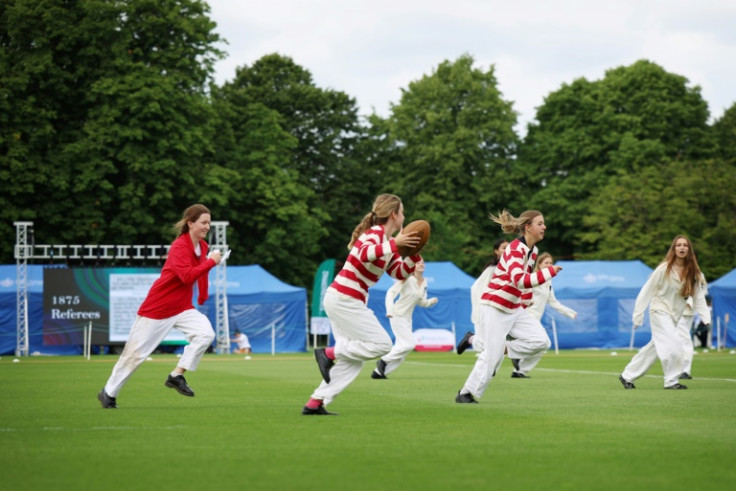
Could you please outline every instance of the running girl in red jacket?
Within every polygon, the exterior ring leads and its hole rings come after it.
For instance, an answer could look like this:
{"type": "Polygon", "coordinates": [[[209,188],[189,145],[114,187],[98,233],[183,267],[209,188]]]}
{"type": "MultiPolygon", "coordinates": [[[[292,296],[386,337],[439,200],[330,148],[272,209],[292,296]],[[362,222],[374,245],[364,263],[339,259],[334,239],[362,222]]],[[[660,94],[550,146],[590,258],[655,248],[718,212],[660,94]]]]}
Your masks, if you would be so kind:
{"type": "Polygon", "coordinates": [[[186,396],[194,396],[183,375],[188,370],[194,371],[203,355],[214,339],[214,331],[207,317],[192,306],[193,287],[196,282],[198,291],[198,302],[201,306],[208,298],[208,271],[221,262],[221,252],[216,250],[208,254],[208,245],[205,240],[210,229],[211,218],[209,209],[198,203],[187,208],[175,226],[179,236],[171,246],[160,276],[153,284],[146,298],[139,309],[124,349],[107,382],[98,395],[103,408],[117,408],[116,398],[119,392],[132,374],[163,340],[171,329],[175,328],[184,334],[188,343],[176,367],[168,376],[165,385],[186,396]]]}

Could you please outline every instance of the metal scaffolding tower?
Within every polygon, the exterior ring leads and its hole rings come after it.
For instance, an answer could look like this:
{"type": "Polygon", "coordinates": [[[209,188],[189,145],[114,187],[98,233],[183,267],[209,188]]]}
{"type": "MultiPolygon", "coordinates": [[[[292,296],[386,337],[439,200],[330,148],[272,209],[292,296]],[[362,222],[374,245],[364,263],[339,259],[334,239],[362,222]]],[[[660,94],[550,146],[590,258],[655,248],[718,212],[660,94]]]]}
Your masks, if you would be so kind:
{"type": "Polygon", "coordinates": [[[32,238],[33,230],[32,228],[33,222],[14,222],[16,229],[16,240],[15,253],[17,273],[16,282],[17,335],[16,356],[29,356],[29,350],[28,298],[27,293],[28,286],[27,275],[27,259],[31,255],[32,247],[28,245],[29,229],[31,236],[31,242],[33,242],[32,238]]]}
{"type": "MultiPolygon", "coordinates": [[[[216,352],[222,354],[228,354],[230,351],[230,339],[228,315],[227,293],[226,270],[226,261],[222,261],[219,265],[215,267],[216,273],[215,287],[216,295],[215,301],[216,307],[216,352]]],[[[211,221],[211,227],[215,229],[210,246],[213,250],[218,250],[224,255],[227,250],[226,229],[229,224],[227,221],[211,221]]]]}
{"type": "MultiPolygon", "coordinates": [[[[97,265],[102,261],[133,260],[137,261],[156,260],[164,260],[168,253],[170,245],[71,245],[67,244],[57,245],[35,245],[33,237],[33,222],[19,221],[14,223],[16,230],[16,238],[15,253],[17,273],[16,289],[17,317],[17,341],[16,356],[29,356],[28,288],[27,265],[29,259],[94,261],[97,265]]],[[[226,265],[222,262],[216,268],[216,278],[215,282],[217,314],[216,320],[217,352],[229,353],[230,342],[227,312],[226,277],[226,265]]],[[[226,236],[226,228],[230,222],[210,222],[214,231],[211,247],[225,253],[227,249],[226,236]]]]}

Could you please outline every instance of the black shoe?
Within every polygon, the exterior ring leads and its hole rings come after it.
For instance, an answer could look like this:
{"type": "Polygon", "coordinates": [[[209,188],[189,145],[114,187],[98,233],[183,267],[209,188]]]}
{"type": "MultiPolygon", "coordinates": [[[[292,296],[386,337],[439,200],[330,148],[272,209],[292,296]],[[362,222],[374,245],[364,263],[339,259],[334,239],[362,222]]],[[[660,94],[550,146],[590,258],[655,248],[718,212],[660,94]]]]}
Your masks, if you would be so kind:
{"type": "Polygon", "coordinates": [[[459,390],[457,397],[456,395],[455,402],[458,403],[469,403],[476,404],[479,402],[478,401],[474,399],[473,395],[469,393],[465,394],[461,394],[459,390]]]}
{"type": "Polygon", "coordinates": [[[173,378],[170,374],[165,382],[165,386],[167,387],[176,389],[179,393],[185,396],[193,397],[195,394],[188,385],[183,375],[178,375],[173,378]]]}
{"type": "Polygon", "coordinates": [[[470,338],[473,336],[473,332],[469,331],[468,330],[457,346],[456,351],[458,355],[462,354],[465,351],[471,346],[470,338]]]}
{"type": "Polygon", "coordinates": [[[622,375],[619,375],[619,379],[621,383],[625,389],[634,389],[636,388],[634,384],[624,379],[622,375]]]}
{"type": "Polygon", "coordinates": [[[685,372],[683,372],[679,377],[679,379],[688,379],[686,380],[692,379],[692,377],[689,373],[685,372]]]}
{"type": "Polygon", "coordinates": [[[387,379],[387,376],[379,373],[375,370],[371,372],[371,378],[374,379],[387,379]]]}
{"type": "Polygon", "coordinates": [[[667,389],[678,390],[686,389],[689,388],[685,385],[680,384],[678,383],[674,383],[676,384],[666,387],[663,388],[667,389]]]}
{"type": "Polygon", "coordinates": [[[515,371],[511,373],[511,378],[531,378],[531,377],[521,372],[515,371]]]}
{"type": "Polygon", "coordinates": [[[117,408],[116,399],[115,397],[111,397],[107,394],[103,388],[97,396],[98,399],[102,405],[102,407],[107,409],[112,408],[117,408]]]}
{"type": "Polygon", "coordinates": [[[379,378],[386,378],[385,374],[386,372],[387,364],[383,359],[379,358],[377,361],[377,367],[375,371],[382,377],[379,378]]]}
{"type": "Polygon", "coordinates": [[[328,358],[325,352],[325,348],[319,348],[314,350],[314,354],[320,371],[323,378],[326,383],[330,383],[330,370],[334,364],[334,361],[328,358]]]}
{"type": "Polygon", "coordinates": [[[338,413],[330,412],[325,409],[323,405],[315,409],[312,409],[306,406],[304,406],[302,410],[302,415],[338,415],[338,413]]]}
{"type": "Polygon", "coordinates": [[[519,363],[519,359],[513,359],[512,357],[511,361],[515,371],[519,371],[520,369],[519,363]]]}

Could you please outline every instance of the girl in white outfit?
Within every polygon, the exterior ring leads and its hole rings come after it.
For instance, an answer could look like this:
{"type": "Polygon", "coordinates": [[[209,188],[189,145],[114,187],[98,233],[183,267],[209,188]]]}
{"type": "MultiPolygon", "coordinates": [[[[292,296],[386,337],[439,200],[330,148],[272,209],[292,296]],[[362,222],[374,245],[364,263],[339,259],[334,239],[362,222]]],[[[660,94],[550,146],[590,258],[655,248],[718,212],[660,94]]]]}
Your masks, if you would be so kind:
{"type": "MultiPolygon", "coordinates": [[[[494,241],[494,258],[484,266],[483,271],[470,288],[471,304],[471,321],[476,332],[479,321],[479,307],[480,299],[484,289],[490,281],[493,275],[496,266],[508,244],[507,239],[501,238],[494,241]]],[[[482,351],[483,348],[481,339],[475,337],[473,331],[467,331],[459,343],[456,349],[457,354],[461,354],[472,345],[476,351],[482,351]]]]}
{"type": "Polygon", "coordinates": [[[537,251],[535,244],[543,239],[546,228],[542,214],[538,211],[526,211],[517,218],[505,210],[497,216],[489,215],[493,221],[500,224],[504,232],[522,234],[507,246],[490,281],[481,296],[479,318],[476,334],[482,341],[483,349],[462,389],[458,393],[455,399],[456,403],[477,403],[476,398],[481,398],[503,360],[507,336],[514,338],[508,344],[509,354],[513,353],[520,358],[531,357],[548,349],[550,342],[539,320],[525,310],[532,300],[532,288],[551,280],[560,270],[560,266],[552,266],[533,272],[537,251]]]}
{"type": "Polygon", "coordinates": [[[324,295],[324,308],[330,321],[336,343],[334,347],[315,349],[315,357],[323,379],[301,411],[303,415],[333,415],[325,407],[357,377],[365,361],[387,355],[392,347],[391,339],[372,311],[367,307],[368,289],[378,281],[384,272],[399,280],[407,279],[414,272],[415,264],[422,260],[419,255],[402,258],[398,252],[399,247],[413,248],[420,240],[416,233],[403,234],[404,208],[399,197],[383,193],[376,198],[372,209],[354,230],[348,247],[350,251],[343,267],[324,295]],[[398,231],[396,238],[390,238],[398,231]]]}
{"type": "MultiPolygon", "coordinates": [[[[556,298],[553,291],[551,281],[548,281],[543,284],[533,288],[532,293],[532,303],[526,310],[541,322],[546,306],[548,305],[567,317],[574,319],[577,317],[577,312],[561,304],[556,298]]],[[[540,361],[544,353],[540,353],[532,357],[516,359],[510,351],[509,356],[514,367],[511,378],[529,378],[528,374],[540,361]]],[[[555,263],[552,255],[546,252],[539,255],[534,271],[551,266],[555,263]]]]}
{"type": "Polygon", "coordinates": [[[692,308],[708,326],[711,322],[710,313],[705,300],[705,280],[700,270],[688,237],[678,235],[673,241],[665,259],[655,270],[645,284],[637,297],[632,320],[635,328],[642,325],[645,311],[649,307],[652,340],[637,353],[619,376],[619,380],[626,389],[635,389],[634,381],[645,374],[658,357],[661,361],[664,374],[664,389],[684,389],[688,387],[679,383],[679,378],[682,373],[685,351],[682,335],[678,330],[678,322],[688,307],[692,308]]]}
{"type": "Polygon", "coordinates": [[[386,310],[395,339],[394,345],[389,353],[378,360],[376,369],[370,374],[372,379],[387,379],[386,375],[396,370],[416,345],[412,327],[412,316],[416,305],[426,308],[434,306],[438,302],[438,298],[427,299],[427,283],[423,276],[425,269],[424,261],[420,260],[415,266],[414,274],[402,281],[398,281],[387,291],[385,300],[386,304],[386,310]],[[398,302],[393,301],[399,296],[398,302]]]}

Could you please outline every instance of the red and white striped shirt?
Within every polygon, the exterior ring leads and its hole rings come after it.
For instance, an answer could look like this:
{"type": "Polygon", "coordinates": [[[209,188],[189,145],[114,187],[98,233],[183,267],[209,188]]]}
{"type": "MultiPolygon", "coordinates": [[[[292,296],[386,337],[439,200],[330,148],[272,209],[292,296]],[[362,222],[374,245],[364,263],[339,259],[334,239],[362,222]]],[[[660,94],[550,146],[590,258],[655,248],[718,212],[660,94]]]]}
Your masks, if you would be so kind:
{"type": "Polygon", "coordinates": [[[403,261],[399,254],[394,239],[387,237],[383,225],[376,225],[365,231],[356,241],[351,249],[343,267],[328,289],[352,297],[367,304],[368,289],[379,280],[384,271],[397,280],[402,280],[414,273],[415,263],[419,260],[419,256],[406,257],[403,261]]]}
{"type": "Polygon", "coordinates": [[[507,312],[512,312],[519,308],[526,308],[532,302],[532,288],[542,284],[551,279],[557,274],[552,266],[532,272],[537,258],[537,250],[536,245],[531,251],[522,237],[514,240],[508,245],[495,269],[493,277],[483,291],[480,302],[507,312]]]}

